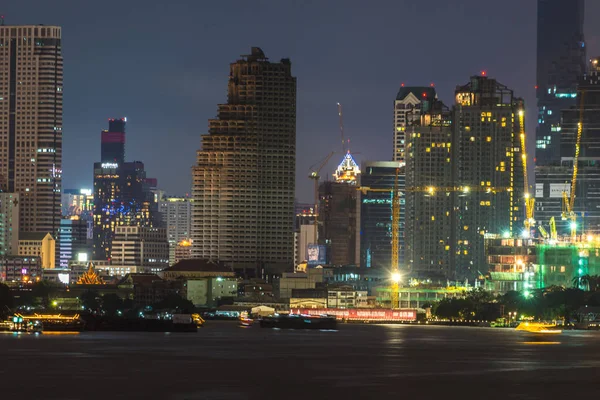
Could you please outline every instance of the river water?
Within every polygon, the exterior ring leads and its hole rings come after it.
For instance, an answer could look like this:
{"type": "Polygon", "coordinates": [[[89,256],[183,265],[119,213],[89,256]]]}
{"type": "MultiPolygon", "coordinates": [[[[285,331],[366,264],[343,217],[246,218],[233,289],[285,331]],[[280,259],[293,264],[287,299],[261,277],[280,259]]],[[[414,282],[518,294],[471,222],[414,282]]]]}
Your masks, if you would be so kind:
{"type": "Polygon", "coordinates": [[[540,339],[523,332],[490,328],[391,325],[363,325],[341,324],[338,331],[290,331],[239,327],[235,323],[223,321],[207,321],[206,326],[194,334],[134,333],[83,333],[75,335],[28,335],[0,334],[0,399],[287,399],[383,399],[400,398],[495,399],[554,399],[562,396],[596,398],[600,395],[600,332],[569,332],[540,339]]]}

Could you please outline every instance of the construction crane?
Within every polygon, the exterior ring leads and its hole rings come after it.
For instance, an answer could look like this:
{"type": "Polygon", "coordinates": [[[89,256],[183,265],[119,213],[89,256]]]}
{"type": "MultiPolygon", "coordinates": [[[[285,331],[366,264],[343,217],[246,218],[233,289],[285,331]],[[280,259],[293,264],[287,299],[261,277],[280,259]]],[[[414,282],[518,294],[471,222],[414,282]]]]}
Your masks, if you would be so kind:
{"type": "Polygon", "coordinates": [[[551,229],[550,235],[550,239],[554,241],[556,241],[558,238],[556,224],[555,219],[556,218],[552,217],[550,219],[549,225],[550,223],[550,231],[551,229]]]}
{"type": "Polygon", "coordinates": [[[520,132],[521,152],[524,180],[524,198],[526,213],[526,217],[524,223],[525,231],[529,236],[531,228],[535,225],[534,212],[535,198],[532,197],[529,192],[529,187],[527,165],[526,140],[524,118],[524,112],[521,108],[518,113],[520,132]]]}
{"type": "Polygon", "coordinates": [[[314,181],[314,208],[313,212],[314,216],[314,244],[317,244],[318,236],[318,217],[319,195],[319,181],[320,177],[319,173],[324,167],[335,153],[335,151],[332,151],[321,161],[315,164],[309,168],[311,172],[308,177],[314,181]]]}
{"type": "Polygon", "coordinates": [[[569,197],[565,191],[563,191],[563,202],[562,219],[565,220],[570,219],[570,226],[571,241],[576,242],[577,224],[577,218],[574,209],[576,194],[575,196],[578,170],[578,160],[580,151],[580,147],[583,129],[584,109],[584,101],[585,91],[581,91],[579,121],[578,121],[575,145],[575,154],[573,160],[573,173],[570,188],[570,192],[569,197]]]}
{"type": "Polygon", "coordinates": [[[391,272],[391,279],[392,283],[390,287],[391,299],[391,308],[394,309],[399,307],[399,283],[401,277],[399,271],[399,247],[400,203],[400,198],[401,194],[399,190],[398,180],[400,168],[396,168],[395,174],[394,187],[392,188],[380,188],[360,187],[356,188],[364,194],[368,192],[391,192],[392,202],[392,225],[391,229],[392,237],[392,247],[391,264],[390,268],[391,272]]]}
{"type": "Polygon", "coordinates": [[[344,133],[343,116],[342,109],[342,105],[338,102],[337,104],[339,120],[339,125],[341,137],[342,149],[342,154],[346,154],[346,143],[344,133]]]}

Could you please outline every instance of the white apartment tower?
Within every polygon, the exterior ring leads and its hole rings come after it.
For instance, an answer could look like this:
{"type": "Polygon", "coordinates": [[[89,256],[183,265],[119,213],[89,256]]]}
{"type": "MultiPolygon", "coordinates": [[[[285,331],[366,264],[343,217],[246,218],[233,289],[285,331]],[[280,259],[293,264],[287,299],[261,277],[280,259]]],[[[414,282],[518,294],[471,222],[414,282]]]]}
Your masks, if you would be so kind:
{"type": "Polygon", "coordinates": [[[20,205],[20,232],[49,232],[55,235],[59,228],[61,216],[62,135],[63,93],[63,60],[61,52],[61,28],[56,26],[4,26],[0,19],[0,187],[2,191],[18,193],[20,205]]]}
{"type": "Polygon", "coordinates": [[[230,65],[227,103],[218,105],[218,118],[209,120],[209,134],[202,136],[202,149],[197,152],[197,165],[193,169],[193,188],[192,225],[193,257],[223,262],[239,271],[244,270],[248,275],[292,270],[294,258],[294,206],[296,139],[296,78],[291,75],[291,62],[287,59],[271,63],[260,48],[253,47],[250,54],[230,65]]]}
{"type": "Polygon", "coordinates": [[[405,162],[405,131],[408,126],[420,123],[421,113],[429,108],[437,97],[436,90],[432,87],[405,87],[403,84],[397,94],[394,104],[394,124],[393,147],[393,161],[405,162]]]}
{"type": "Polygon", "coordinates": [[[115,229],[115,238],[113,239],[111,253],[111,265],[119,268],[115,269],[125,269],[120,267],[134,267],[138,273],[157,273],[168,267],[168,243],[166,237],[166,230],[162,228],[131,226],[117,226],[115,229]]]}
{"type": "Polygon", "coordinates": [[[175,251],[177,244],[184,240],[189,241],[191,237],[192,199],[188,197],[167,197],[160,200],[159,205],[159,211],[162,219],[163,225],[166,229],[169,246],[169,265],[175,264],[175,251]]]}

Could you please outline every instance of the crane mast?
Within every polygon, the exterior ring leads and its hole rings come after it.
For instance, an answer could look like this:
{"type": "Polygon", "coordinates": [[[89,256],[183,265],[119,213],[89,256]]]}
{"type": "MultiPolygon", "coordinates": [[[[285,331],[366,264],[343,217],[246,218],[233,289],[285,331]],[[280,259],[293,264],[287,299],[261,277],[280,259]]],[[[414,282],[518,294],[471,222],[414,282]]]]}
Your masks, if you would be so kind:
{"type": "Polygon", "coordinates": [[[527,165],[526,140],[524,117],[524,112],[521,108],[518,113],[520,133],[521,155],[524,179],[524,197],[526,216],[524,223],[526,233],[529,234],[531,229],[535,224],[534,213],[535,198],[532,197],[529,192],[529,187],[527,165]]]}
{"type": "Polygon", "coordinates": [[[577,129],[575,145],[575,152],[573,160],[573,173],[570,188],[570,192],[568,197],[566,192],[563,192],[563,205],[562,220],[570,219],[570,227],[571,241],[576,242],[577,224],[577,218],[574,210],[575,202],[575,197],[578,169],[578,160],[580,152],[580,147],[583,130],[584,108],[584,101],[585,91],[581,91],[579,120],[577,125],[577,129]]]}

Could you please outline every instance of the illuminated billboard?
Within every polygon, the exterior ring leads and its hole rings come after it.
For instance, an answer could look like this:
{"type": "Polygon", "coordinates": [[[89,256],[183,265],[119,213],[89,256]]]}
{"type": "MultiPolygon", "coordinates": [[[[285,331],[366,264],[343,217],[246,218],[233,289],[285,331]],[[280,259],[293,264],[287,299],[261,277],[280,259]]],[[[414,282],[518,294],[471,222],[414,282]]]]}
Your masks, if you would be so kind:
{"type": "Polygon", "coordinates": [[[323,264],[327,264],[326,255],[326,246],[322,245],[309,244],[307,251],[307,260],[309,266],[314,266],[323,264]]]}

